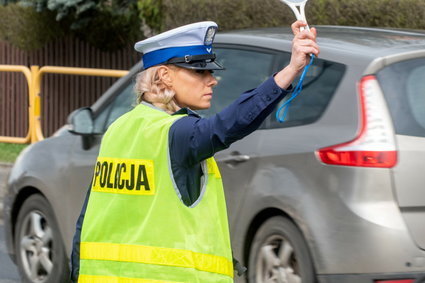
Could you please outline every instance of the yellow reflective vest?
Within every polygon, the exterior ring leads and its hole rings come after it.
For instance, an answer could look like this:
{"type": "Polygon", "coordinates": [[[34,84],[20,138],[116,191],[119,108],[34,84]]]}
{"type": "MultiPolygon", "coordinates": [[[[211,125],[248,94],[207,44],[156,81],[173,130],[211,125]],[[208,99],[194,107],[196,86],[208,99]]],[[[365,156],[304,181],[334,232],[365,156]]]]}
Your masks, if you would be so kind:
{"type": "Polygon", "coordinates": [[[206,283],[233,282],[233,268],[225,201],[220,172],[212,157],[201,164],[204,174],[200,197],[191,207],[187,207],[180,199],[171,171],[168,149],[168,131],[174,121],[185,115],[172,115],[141,103],[134,109],[121,117],[111,125],[103,138],[99,155],[95,167],[90,196],[81,233],[80,260],[80,273],[78,282],[127,283],[152,283],[175,282],[206,283]]]}

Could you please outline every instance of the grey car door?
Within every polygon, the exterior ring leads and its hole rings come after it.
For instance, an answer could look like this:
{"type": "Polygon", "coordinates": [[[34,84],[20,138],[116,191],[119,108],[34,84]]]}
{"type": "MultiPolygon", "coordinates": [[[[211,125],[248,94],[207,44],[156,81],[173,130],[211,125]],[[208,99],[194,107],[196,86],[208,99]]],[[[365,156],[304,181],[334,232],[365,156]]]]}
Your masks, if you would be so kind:
{"type": "MultiPolygon", "coordinates": [[[[246,91],[254,88],[270,77],[276,62],[277,54],[271,51],[235,46],[226,47],[222,46],[215,49],[218,60],[227,69],[223,71],[215,71],[214,75],[219,82],[215,89],[211,108],[207,111],[201,111],[202,115],[208,116],[218,112],[233,101],[241,94],[246,91]]],[[[259,147],[260,132],[258,131],[233,144],[227,149],[217,153],[215,158],[219,165],[225,189],[229,221],[231,227],[236,225],[239,206],[243,200],[248,188],[252,182],[251,178],[256,169],[256,165],[259,147]]]]}
{"type": "MultiPolygon", "coordinates": [[[[79,215],[82,206],[84,202],[84,198],[90,184],[95,162],[98,155],[102,135],[113,121],[131,109],[135,100],[135,96],[133,92],[133,82],[130,80],[117,89],[116,93],[102,105],[94,116],[94,132],[98,134],[88,137],[78,136],[74,137],[75,141],[72,150],[67,175],[74,177],[69,179],[70,186],[69,196],[72,201],[67,202],[73,206],[68,210],[71,223],[75,223],[79,215]],[[88,150],[83,148],[83,138],[91,138],[91,146],[88,150]]],[[[66,237],[71,237],[68,242],[71,241],[74,231],[74,226],[73,229],[67,233],[66,237]]]]}

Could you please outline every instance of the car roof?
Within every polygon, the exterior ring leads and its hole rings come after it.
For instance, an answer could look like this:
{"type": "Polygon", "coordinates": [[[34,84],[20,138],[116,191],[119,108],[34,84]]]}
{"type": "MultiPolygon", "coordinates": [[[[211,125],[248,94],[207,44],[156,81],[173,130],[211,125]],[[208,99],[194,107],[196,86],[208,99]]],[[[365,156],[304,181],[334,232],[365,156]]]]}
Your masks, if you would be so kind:
{"type": "MultiPolygon", "coordinates": [[[[333,60],[337,57],[339,62],[353,62],[363,68],[376,58],[399,53],[405,53],[410,51],[423,50],[425,53],[425,31],[415,30],[401,30],[377,28],[347,27],[349,26],[316,26],[318,33],[318,40],[321,50],[321,58],[333,60]]],[[[293,38],[292,30],[288,27],[277,27],[273,28],[267,28],[249,29],[221,32],[217,33],[214,45],[230,44],[272,49],[279,51],[286,51],[290,52],[293,38]]],[[[116,83],[91,107],[96,110],[120,88],[122,84],[116,83]]],[[[131,78],[142,69],[142,62],[140,61],[130,70],[129,75],[119,79],[125,81],[131,78]]]]}
{"type": "MultiPolygon", "coordinates": [[[[340,26],[316,26],[318,33],[318,41],[322,53],[337,54],[350,54],[351,57],[355,57],[372,60],[376,58],[401,53],[405,53],[410,51],[425,50],[425,31],[419,30],[407,30],[384,28],[375,28],[340,26]]],[[[287,50],[293,38],[290,27],[277,27],[273,28],[265,28],[241,30],[218,33],[216,43],[231,43],[238,44],[242,43],[248,45],[267,47],[275,49],[287,50]]]]}

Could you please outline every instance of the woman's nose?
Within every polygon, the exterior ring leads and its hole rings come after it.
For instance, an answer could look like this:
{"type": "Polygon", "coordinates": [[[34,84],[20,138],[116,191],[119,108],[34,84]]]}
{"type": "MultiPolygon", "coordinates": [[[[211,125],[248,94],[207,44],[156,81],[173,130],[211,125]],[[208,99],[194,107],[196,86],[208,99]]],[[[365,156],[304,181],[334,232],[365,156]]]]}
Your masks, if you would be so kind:
{"type": "Polygon", "coordinates": [[[217,85],[218,83],[217,79],[210,73],[208,73],[208,78],[207,76],[208,82],[209,83],[207,83],[209,87],[213,87],[217,85]]]}

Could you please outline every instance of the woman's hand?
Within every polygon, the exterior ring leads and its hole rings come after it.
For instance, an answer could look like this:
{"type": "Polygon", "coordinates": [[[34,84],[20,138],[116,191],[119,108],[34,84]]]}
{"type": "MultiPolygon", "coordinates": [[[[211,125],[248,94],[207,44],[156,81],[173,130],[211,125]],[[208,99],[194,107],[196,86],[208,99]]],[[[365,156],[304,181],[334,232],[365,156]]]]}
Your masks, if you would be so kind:
{"type": "Polygon", "coordinates": [[[292,53],[291,57],[290,64],[278,73],[275,76],[275,81],[280,87],[285,89],[289,87],[289,86],[296,77],[301,74],[304,68],[310,61],[310,54],[314,54],[317,58],[320,52],[320,49],[316,42],[317,32],[315,28],[311,28],[309,32],[307,29],[301,31],[301,27],[308,26],[305,22],[301,21],[297,21],[292,24],[291,28],[294,34],[294,38],[292,44],[292,53]]]}

